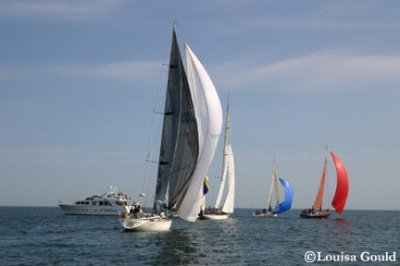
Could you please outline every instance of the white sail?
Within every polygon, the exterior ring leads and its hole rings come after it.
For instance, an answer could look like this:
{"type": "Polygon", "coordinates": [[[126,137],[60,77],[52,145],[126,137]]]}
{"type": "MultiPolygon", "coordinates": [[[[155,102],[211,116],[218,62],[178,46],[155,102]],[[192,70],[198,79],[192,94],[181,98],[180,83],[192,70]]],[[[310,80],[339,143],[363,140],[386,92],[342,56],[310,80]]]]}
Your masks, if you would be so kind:
{"type": "Polygon", "coordinates": [[[222,211],[226,213],[232,213],[234,206],[234,189],[235,183],[234,185],[235,180],[234,171],[234,159],[232,149],[230,142],[231,134],[231,125],[230,116],[229,101],[228,99],[226,121],[225,128],[224,143],[223,160],[222,173],[220,186],[215,206],[216,209],[222,208],[222,211]],[[222,203],[222,199],[224,192],[226,182],[228,182],[228,190],[225,201],[226,202],[222,203]]]}
{"type": "Polygon", "coordinates": [[[233,213],[234,207],[234,201],[235,181],[234,162],[234,158],[232,148],[230,144],[228,146],[227,144],[226,159],[227,170],[226,170],[228,178],[228,191],[224,205],[222,209],[223,212],[228,213],[233,213]]]}
{"type": "Polygon", "coordinates": [[[274,193],[275,190],[276,192],[276,175],[275,166],[273,166],[272,174],[272,178],[271,182],[270,191],[268,197],[266,206],[268,210],[272,209],[272,197],[274,193]]]}
{"type": "Polygon", "coordinates": [[[186,43],[185,47],[187,75],[195,112],[197,122],[199,139],[199,154],[197,164],[193,174],[193,177],[186,193],[177,211],[178,216],[183,219],[189,221],[194,222],[197,218],[200,208],[203,195],[202,186],[203,188],[203,181],[207,173],[215,152],[222,126],[222,110],[219,98],[215,88],[209,76],[201,63],[186,43]]]}
{"type": "Polygon", "coordinates": [[[282,200],[282,196],[281,189],[277,175],[275,167],[275,164],[274,164],[272,172],[272,178],[270,191],[267,202],[266,206],[268,210],[272,210],[276,208],[282,200]],[[274,196],[275,197],[274,201],[274,203],[272,197],[274,196]]]}
{"type": "Polygon", "coordinates": [[[227,162],[226,157],[224,154],[224,159],[223,170],[220,185],[219,190],[218,192],[216,201],[214,207],[217,209],[221,208],[222,204],[222,198],[225,186],[227,173],[228,171],[228,164],[227,162]]]}
{"type": "Polygon", "coordinates": [[[277,206],[281,203],[282,199],[281,186],[277,177],[277,175],[275,171],[274,180],[275,197],[276,199],[274,209],[278,207],[277,206]]]}

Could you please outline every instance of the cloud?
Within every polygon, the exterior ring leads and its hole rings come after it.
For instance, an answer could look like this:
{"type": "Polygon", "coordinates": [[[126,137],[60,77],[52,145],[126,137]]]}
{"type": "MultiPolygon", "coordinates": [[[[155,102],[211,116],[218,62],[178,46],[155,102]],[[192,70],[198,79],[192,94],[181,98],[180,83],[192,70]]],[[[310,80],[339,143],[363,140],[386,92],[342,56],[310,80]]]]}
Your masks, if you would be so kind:
{"type": "Polygon", "coordinates": [[[101,164],[128,165],[132,163],[132,157],[138,156],[137,154],[120,151],[94,151],[84,150],[80,148],[75,148],[50,145],[46,145],[42,146],[32,146],[12,148],[6,148],[0,149],[0,164],[3,169],[10,167],[17,167],[22,165],[27,166],[41,165],[42,166],[54,165],[61,166],[91,166],[101,164]]]}
{"type": "Polygon", "coordinates": [[[2,163],[3,169],[9,166],[18,166],[33,164],[44,164],[53,163],[63,157],[67,154],[66,150],[56,146],[38,146],[36,147],[7,148],[0,150],[0,160],[2,163]]]}
{"type": "Polygon", "coordinates": [[[125,3],[125,0],[60,0],[56,1],[46,0],[37,0],[33,1],[29,0],[19,0],[17,1],[11,0],[0,1],[0,16],[5,17],[24,17],[28,16],[39,17],[48,17],[60,19],[80,19],[103,16],[103,15],[111,13],[117,8],[125,3]]]}
{"type": "Polygon", "coordinates": [[[286,59],[268,64],[253,65],[247,59],[242,61],[232,62],[222,65],[217,66],[213,71],[218,74],[218,78],[223,87],[235,89],[250,88],[258,88],[276,90],[286,90],[301,92],[340,89],[358,89],[369,88],[372,86],[387,87],[400,82],[400,55],[387,56],[385,55],[360,55],[343,53],[335,51],[329,51],[310,54],[300,57],[286,59]]]}
{"type": "Polygon", "coordinates": [[[145,61],[128,61],[124,62],[119,62],[100,65],[94,66],[82,66],[78,65],[68,66],[60,66],[48,71],[54,71],[60,75],[83,76],[90,76],[94,77],[101,76],[99,77],[120,78],[134,79],[141,78],[147,78],[151,77],[160,70],[162,66],[159,62],[145,61]]]}
{"type": "MultiPolygon", "coordinates": [[[[362,55],[345,53],[337,51],[325,51],[263,64],[255,63],[259,59],[241,59],[213,66],[208,69],[217,86],[231,90],[246,89],[258,89],[299,93],[345,89],[358,90],[377,87],[383,88],[392,87],[400,82],[400,55],[362,55]]],[[[70,65],[48,66],[38,66],[15,68],[0,68],[0,80],[20,79],[29,79],[46,76],[104,80],[108,79],[129,80],[148,80],[159,76],[163,66],[157,61],[125,61],[94,65],[74,64],[70,65]]]]}
{"type": "Polygon", "coordinates": [[[0,80],[32,78],[38,77],[57,76],[71,77],[90,78],[107,78],[130,79],[128,80],[137,79],[147,79],[153,77],[159,73],[162,67],[160,62],[146,61],[127,61],[123,62],[117,62],[98,65],[85,65],[81,64],[69,65],[47,66],[36,66],[16,68],[0,68],[0,80]]]}

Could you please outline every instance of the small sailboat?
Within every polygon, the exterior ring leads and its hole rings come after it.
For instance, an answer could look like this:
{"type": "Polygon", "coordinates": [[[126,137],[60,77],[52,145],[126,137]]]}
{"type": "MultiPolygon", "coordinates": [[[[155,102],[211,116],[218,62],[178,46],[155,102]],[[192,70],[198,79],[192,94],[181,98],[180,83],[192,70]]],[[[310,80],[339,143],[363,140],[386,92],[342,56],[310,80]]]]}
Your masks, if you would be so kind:
{"type": "Polygon", "coordinates": [[[133,209],[132,213],[123,215],[120,220],[125,230],[140,231],[165,231],[170,229],[172,221],[170,217],[175,214],[182,219],[193,222],[197,219],[202,197],[203,180],[207,173],[215,152],[222,126],[222,108],[217,92],[211,80],[203,66],[187,44],[185,45],[186,59],[186,71],[185,71],[176,37],[176,29],[174,23],[172,38],[168,77],[167,92],[165,102],[158,166],[157,180],[153,211],[149,213],[144,213],[139,206],[133,209]]]}
{"type": "Polygon", "coordinates": [[[256,210],[253,214],[253,216],[258,217],[263,217],[267,218],[272,217],[277,217],[279,213],[283,213],[291,208],[293,199],[294,193],[293,187],[291,185],[286,179],[282,178],[277,178],[277,175],[275,167],[275,163],[274,162],[272,173],[272,181],[269,195],[267,201],[266,208],[260,210],[256,210]],[[283,190],[283,198],[282,196],[282,192],[283,190]],[[275,195],[275,197],[272,196],[275,195]]]}
{"type": "Polygon", "coordinates": [[[223,159],[221,180],[217,198],[215,204],[213,208],[206,208],[205,210],[201,210],[199,215],[200,219],[220,220],[227,219],[234,210],[234,200],[235,180],[234,157],[232,148],[230,140],[231,138],[231,121],[230,114],[229,101],[228,99],[227,107],[227,111],[225,129],[224,142],[223,159]],[[223,201],[224,192],[226,183],[228,183],[225,201],[223,201]]]}
{"type": "MultiPolygon", "coordinates": [[[[348,176],[346,169],[340,158],[333,152],[329,151],[334,163],[336,171],[337,179],[337,184],[335,193],[333,198],[332,205],[335,209],[337,213],[342,213],[346,203],[348,194],[349,187],[349,183],[348,176]]],[[[300,213],[300,217],[305,218],[328,218],[330,214],[330,209],[324,210],[322,208],[322,204],[324,193],[326,174],[327,176],[327,163],[328,155],[326,155],[324,160],[324,164],[319,187],[317,195],[313,205],[311,209],[305,209],[300,213]]]]}

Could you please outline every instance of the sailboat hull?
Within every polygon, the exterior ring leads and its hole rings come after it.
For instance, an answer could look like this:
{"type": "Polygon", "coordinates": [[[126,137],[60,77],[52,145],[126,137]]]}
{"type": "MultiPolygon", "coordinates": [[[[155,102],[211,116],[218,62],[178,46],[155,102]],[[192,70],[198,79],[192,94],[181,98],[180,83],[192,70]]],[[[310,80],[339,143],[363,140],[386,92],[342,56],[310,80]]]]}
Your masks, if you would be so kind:
{"type": "Polygon", "coordinates": [[[325,211],[309,212],[303,210],[300,214],[300,217],[303,218],[317,218],[315,219],[328,218],[330,216],[330,212],[329,210],[325,211]]]}
{"type": "Polygon", "coordinates": [[[202,220],[222,220],[227,219],[229,218],[229,214],[204,214],[199,218],[202,220]]]}
{"type": "Polygon", "coordinates": [[[254,218],[255,217],[264,218],[274,218],[278,217],[278,215],[270,212],[262,213],[258,213],[257,212],[253,213],[254,218]]]}
{"type": "Polygon", "coordinates": [[[172,221],[171,219],[163,218],[159,217],[153,218],[134,218],[128,217],[126,218],[120,220],[120,221],[126,232],[127,231],[146,232],[150,232],[169,231],[171,227],[172,221]]]}

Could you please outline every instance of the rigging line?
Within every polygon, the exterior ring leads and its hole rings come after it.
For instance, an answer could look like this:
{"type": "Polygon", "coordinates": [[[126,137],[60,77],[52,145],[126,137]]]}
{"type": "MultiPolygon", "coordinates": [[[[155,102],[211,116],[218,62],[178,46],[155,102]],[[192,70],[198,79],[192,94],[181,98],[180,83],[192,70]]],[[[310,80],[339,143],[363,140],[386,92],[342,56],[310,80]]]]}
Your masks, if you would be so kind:
{"type": "MultiPolygon", "coordinates": [[[[149,195],[149,188],[151,177],[154,171],[153,167],[149,167],[148,162],[154,160],[150,159],[150,155],[156,154],[155,149],[158,140],[155,138],[159,135],[161,124],[159,116],[151,115],[150,119],[150,123],[148,125],[148,137],[146,143],[146,150],[148,151],[146,159],[144,161],[143,174],[141,182],[141,186],[136,186],[136,190],[141,190],[140,193],[144,190],[147,195],[149,195]],[[156,118],[157,120],[157,125],[156,122],[156,118]]],[[[153,90],[153,111],[158,109],[163,103],[161,100],[164,94],[163,85],[166,79],[166,72],[164,67],[161,67],[159,72],[158,79],[158,85],[153,90]]],[[[164,54],[164,58],[167,58],[168,48],[165,48],[164,54]]],[[[145,197],[144,201],[147,205],[149,197],[145,197]]]]}

